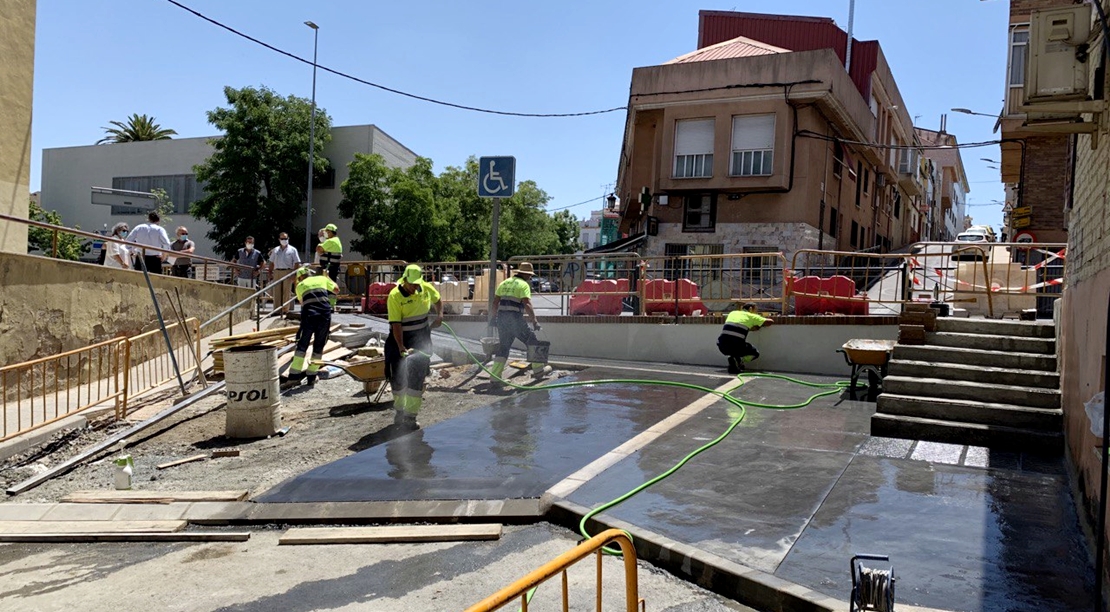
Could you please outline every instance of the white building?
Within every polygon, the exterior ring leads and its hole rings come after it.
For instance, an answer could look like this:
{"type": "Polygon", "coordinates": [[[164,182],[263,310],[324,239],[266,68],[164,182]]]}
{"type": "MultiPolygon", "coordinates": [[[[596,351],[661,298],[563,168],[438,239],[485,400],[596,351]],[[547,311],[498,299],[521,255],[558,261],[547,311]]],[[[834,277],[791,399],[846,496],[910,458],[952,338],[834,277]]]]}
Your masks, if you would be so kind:
{"type": "Polygon", "coordinates": [[[582,219],[580,222],[580,233],[579,242],[582,250],[588,250],[600,246],[601,227],[604,211],[599,210],[591,212],[589,218],[582,219]]]}
{"type": "MultiPolygon", "coordinates": [[[[176,210],[169,223],[163,223],[171,237],[175,227],[183,225],[189,228],[190,238],[196,242],[198,255],[214,257],[213,242],[205,235],[212,229],[209,223],[187,214],[191,204],[203,196],[203,187],[196,180],[193,167],[204,162],[213,151],[210,141],[219,136],[44,149],[41,186],[41,206],[46,210],[57,210],[66,226],[78,225],[87,232],[109,228],[121,221],[134,225],[145,221],[145,212],[125,207],[92,204],[92,187],[101,187],[147,192],[155,188],[165,189],[176,210]]],[[[321,154],[330,160],[335,174],[319,181],[313,192],[313,232],[329,223],[335,223],[344,242],[349,244],[352,233],[351,221],[338,216],[338,205],[342,198],[339,186],[348,176],[348,165],[354,158],[354,153],[380,154],[390,166],[407,167],[414,163],[417,155],[374,125],[332,127],[332,138],[321,154]]],[[[303,224],[303,219],[296,219],[286,228],[275,228],[274,236],[256,236],[259,248],[276,247],[277,233],[303,224]]]]}

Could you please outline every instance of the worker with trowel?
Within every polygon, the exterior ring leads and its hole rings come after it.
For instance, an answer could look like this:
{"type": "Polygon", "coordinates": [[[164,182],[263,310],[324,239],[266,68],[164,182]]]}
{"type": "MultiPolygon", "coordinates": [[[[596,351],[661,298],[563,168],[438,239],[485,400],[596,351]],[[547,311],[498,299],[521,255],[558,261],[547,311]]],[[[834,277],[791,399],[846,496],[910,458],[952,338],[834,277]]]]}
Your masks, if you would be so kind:
{"type": "MultiPolygon", "coordinates": [[[[536,344],[538,340],[533,330],[529,328],[525,320],[526,315],[535,330],[540,329],[531,301],[531,280],[534,274],[533,265],[528,262],[522,262],[513,276],[500,283],[496,290],[492,309],[494,322],[498,330],[499,344],[490,372],[495,376],[491,380],[491,386],[498,389],[501,385],[500,378],[504,371],[513,342],[519,339],[527,346],[536,344]]],[[[532,363],[534,378],[541,378],[550,369],[544,363],[532,363]]]]}
{"type": "Polygon", "coordinates": [[[298,383],[307,376],[307,382],[310,387],[316,383],[319,365],[316,361],[320,359],[327,343],[331,325],[331,316],[337,299],[338,285],[326,275],[314,275],[308,267],[302,267],[297,270],[296,295],[301,304],[300,324],[297,335],[296,349],[290,368],[290,375],[282,381],[298,383]],[[309,364],[306,372],[306,353],[311,342],[313,352],[312,355],[314,363],[309,364]]]}
{"type": "Polygon", "coordinates": [[[402,276],[387,298],[387,313],[391,331],[385,346],[386,374],[390,379],[395,409],[395,425],[408,429],[419,429],[416,417],[422,405],[425,380],[430,371],[432,347],[431,330],[442,325],[443,315],[439,292],[433,285],[425,281],[420,266],[414,264],[406,267],[402,276]],[[436,316],[433,321],[429,315],[434,308],[436,316]]]}
{"type": "Polygon", "coordinates": [[[732,312],[727,316],[725,324],[717,341],[717,345],[720,352],[728,357],[728,373],[733,374],[739,374],[745,370],[744,364],[759,358],[760,352],[747,340],[749,332],[756,331],[762,327],[775,323],[772,319],[763,317],[756,313],[756,304],[748,302],[744,304],[741,309],[732,312]]]}

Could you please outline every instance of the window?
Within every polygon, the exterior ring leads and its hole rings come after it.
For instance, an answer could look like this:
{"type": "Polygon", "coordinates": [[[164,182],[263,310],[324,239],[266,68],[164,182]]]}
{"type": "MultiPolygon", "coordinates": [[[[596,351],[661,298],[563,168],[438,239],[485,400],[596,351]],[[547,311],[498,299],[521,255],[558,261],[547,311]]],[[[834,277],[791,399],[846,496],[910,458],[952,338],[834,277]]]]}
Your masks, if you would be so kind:
{"type": "Polygon", "coordinates": [[[690,279],[700,286],[712,281],[721,279],[723,259],[717,258],[699,258],[677,259],[683,257],[720,255],[724,253],[724,244],[681,244],[667,243],[665,247],[664,255],[668,258],[664,263],[664,278],[671,280],[682,278],[690,279]]]}
{"type": "Polygon", "coordinates": [[[831,237],[836,238],[838,229],[838,210],[835,208],[830,208],[830,218],[829,229],[828,233],[831,237]]]}
{"type": "Polygon", "coordinates": [[[715,121],[711,119],[676,121],[674,178],[707,178],[713,175],[713,158],[715,121]]]}
{"type": "Polygon", "coordinates": [[[854,219],[851,224],[850,243],[851,247],[857,247],[859,243],[858,242],[859,225],[854,219]]]}
{"type": "MultiPolygon", "coordinates": [[[[865,195],[869,193],[870,181],[870,169],[863,169],[862,173],[863,181],[862,179],[863,187],[863,192],[865,195]]],[[[862,166],[862,162],[860,165],[862,166]]]]}
{"type": "Polygon", "coordinates": [[[336,170],[329,158],[326,169],[322,172],[314,172],[313,185],[313,189],[334,189],[336,180],[336,170]]]}
{"type": "MultiPolygon", "coordinates": [[[[776,282],[776,272],[782,272],[777,255],[764,257],[745,257],[742,279],[744,283],[757,284],[768,286],[776,282]]],[[[778,253],[779,249],[775,247],[764,247],[744,247],[742,252],[746,254],[761,253],[778,253]]]]}
{"type": "Polygon", "coordinates": [[[743,177],[752,176],[771,176],[773,169],[773,153],[775,138],[775,114],[763,115],[734,116],[732,128],[732,151],[730,175],[743,177]]]}
{"type": "Polygon", "coordinates": [[[838,142],[833,142],[833,174],[835,178],[840,179],[842,176],[842,167],[844,164],[844,153],[843,146],[838,142]]]}
{"type": "Polygon", "coordinates": [[[900,218],[901,208],[901,197],[900,192],[896,191],[894,195],[893,212],[893,216],[896,218],[900,218]]]}
{"type": "MultiPolygon", "coordinates": [[[[117,189],[149,193],[155,189],[163,189],[174,206],[174,214],[187,214],[192,204],[204,196],[204,186],[198,183],[194,174],[172,175],[129,177],[112,177],[112,188],[117,189]]],[[[126,215],[145,214],[148,210],[122,206],[111,206],[111,215],[126,215]]]]}
{"type": "Polygon", "coordinates": [[[699,194],[685,197],[684,202],[683,231],[688,232],[711,232],[715,230],[716,194],[699,194]]]}
{"type": "Polygon", "coordinates": [[[855,205],[858,210],[861,204],[861,196],[863,189],[863,183],[861,171],[862,169],[862,162],[857,162],[857,177],[861,177],[856,182],[855,201],[855,205]]]}
{"type": "Polygon", "coordinates": [[[1022,26],[1023,29],[1014,29],[1011,33],[1010,66],[1009,85],[1012,87],[1022,86],[1024,82],[1028,52],[1029,30],[1022,26]]]}

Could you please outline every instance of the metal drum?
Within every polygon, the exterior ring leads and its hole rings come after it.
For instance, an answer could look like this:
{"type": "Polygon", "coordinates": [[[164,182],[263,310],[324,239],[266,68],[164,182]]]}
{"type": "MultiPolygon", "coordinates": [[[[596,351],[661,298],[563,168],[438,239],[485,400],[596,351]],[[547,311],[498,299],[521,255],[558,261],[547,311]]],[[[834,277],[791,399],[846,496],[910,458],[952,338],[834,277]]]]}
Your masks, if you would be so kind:
{"type": "Polygon", "coordinates": [[[276,353],[278,349],[271,347],[250,346],[224,350],[224,367],[227,399],[226,418],[226,435],[231,438],[260,438],[275,434],[281,427],[280,385],[276,353]]]}

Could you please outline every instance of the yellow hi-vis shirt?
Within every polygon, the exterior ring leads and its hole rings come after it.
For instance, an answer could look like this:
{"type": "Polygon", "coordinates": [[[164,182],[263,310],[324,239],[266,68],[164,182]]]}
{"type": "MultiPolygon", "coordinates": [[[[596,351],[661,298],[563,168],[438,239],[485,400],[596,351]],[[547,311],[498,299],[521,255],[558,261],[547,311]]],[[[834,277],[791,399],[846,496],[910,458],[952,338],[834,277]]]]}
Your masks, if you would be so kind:
{"type": "Polygon", "coordinates": [[[400,283],[392,289],[387,298],[387,311],[389,323],[402,323],[402,330],[406,332],[417,331],[429,326],[431,322],[428,316],[432,305],[440,301],[440,295],[437,289],[429,283],[421,280],[417,291],[406,296],[400,283]]]}
{"type": "Polygon", "coordinates": [[[321,255],[320,262],[321,266],[325,268],[332,264],[340,264],[343,252],[343,246],[338,236],[334,236],[324,241],[320,245],[323,251],[321,255]]]}
{"type": "Polygon", "coordinates": [[[523,300],[530,299],[531,293],[530,283],[518,276],[514,276],[501,282],[495,291],[495,295],[499,297],[498,312],[509,312],[524,313],[524,308],[523,300]]]}
{"type": "Polygon", "coordinates": [[[330,313],[337,300],[338,286],[334,281],[326,276],[310,276],[296,284],[296,295],[302,306],[302,310],[307,313],[330,313]]]}
{"type": "Polygon", "coordinates": [[[749,331],[755,327],[762,326],[767,320],[766,318],[754,313],[749,312],[742,310],[737,310],[732,312],[727,316],[722,335],[728,335],[737,337],[742,340],[746,340],[749,331]]]}

